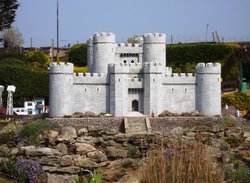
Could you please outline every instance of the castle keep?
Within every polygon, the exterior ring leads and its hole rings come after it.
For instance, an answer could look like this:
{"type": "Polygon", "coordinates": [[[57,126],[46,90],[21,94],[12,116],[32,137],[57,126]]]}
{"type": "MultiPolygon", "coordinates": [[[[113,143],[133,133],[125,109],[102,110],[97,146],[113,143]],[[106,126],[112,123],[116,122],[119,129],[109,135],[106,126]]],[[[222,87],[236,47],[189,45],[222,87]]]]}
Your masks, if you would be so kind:
{"type": "Polygon", "coordinates": [[[221,115],[221,86],[220,82],[221,72],[221,65],[218,63],[201,63],[197,65],[195,75],[191,73],[172,73],[172,69],[166,66],[165,34],[144,34],[142,43],[133,45],[124,43],[116,44],[114,33],[98,33],[93,35],[88,41],[88,66],[90,73],[74,73],[72,63],[51,63],[49,71],[50,77],[50,91],[49,95],[50,105],[50,117],[62,117],[65,115],[70,115],[76,112],[82,112],[91,111],[97,114],[102,113],[110,113],[116,116],[124,116],[129,115],[135,111],[148,115],[154,114],[158,115],[165,110],[176,113],[189,112],[195,109],[206,115],[221,115]]]}

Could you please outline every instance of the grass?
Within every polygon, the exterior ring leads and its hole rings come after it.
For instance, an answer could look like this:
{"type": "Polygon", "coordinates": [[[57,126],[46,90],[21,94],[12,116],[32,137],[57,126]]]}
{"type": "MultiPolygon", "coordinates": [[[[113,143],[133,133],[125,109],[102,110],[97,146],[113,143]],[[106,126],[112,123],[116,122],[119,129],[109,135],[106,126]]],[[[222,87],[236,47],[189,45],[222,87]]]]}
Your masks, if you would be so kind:
{"type": "Polygon", "coordinates": [[[172,143],[171,148],[167,148],[162,146],[156,151],[149,151],[147,155],[147,161],[146,166],[143,167],[141,179],[141,183],[169,183],[167,182],[176,183],[218,183],[223,182],[224,178],[224,173],[223,169],[213,162],[213,160],[211,156],[211,152],[207,149],[205,145],[197,142],[185,141],[176,141],[172,143]]]}

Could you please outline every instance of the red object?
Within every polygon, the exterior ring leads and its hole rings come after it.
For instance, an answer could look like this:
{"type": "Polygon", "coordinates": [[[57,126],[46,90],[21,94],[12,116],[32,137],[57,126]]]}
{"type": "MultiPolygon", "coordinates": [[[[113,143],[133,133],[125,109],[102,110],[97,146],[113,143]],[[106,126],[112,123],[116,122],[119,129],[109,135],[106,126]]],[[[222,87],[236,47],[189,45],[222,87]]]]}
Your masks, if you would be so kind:
{"type": "Polygon", "coordinates": [[[4,114],[5,116],[6,112],[6,108],[0,108],[0,114],[4,114]]]}

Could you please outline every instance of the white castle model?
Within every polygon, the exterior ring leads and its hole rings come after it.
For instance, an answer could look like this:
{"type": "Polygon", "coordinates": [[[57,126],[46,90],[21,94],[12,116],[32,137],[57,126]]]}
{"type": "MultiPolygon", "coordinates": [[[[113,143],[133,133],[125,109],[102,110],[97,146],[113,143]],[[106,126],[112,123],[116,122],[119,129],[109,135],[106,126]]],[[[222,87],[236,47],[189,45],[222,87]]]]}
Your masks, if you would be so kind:
{"type": "Polygon", "coordinates": [[[189,112],[196,109],[201,113],[211,116],[221,114],[221,85],[220,81],[221,73],[221,65],[218,63],[201,63],[197,65],[195,76],[191,73],[172,73],[172,69],[166,66],[165,34],[161,34],[157,33],[153,34],[145,34],[141,44],[116,44],[115,39],[115,34],[111,33],[98,33],[93,35],[88,41],[88,66],[90,73],[74,73],[72,63],[51,63],[49,71],[50,75],[50,90],[49,94],[50,108],[50,117],[62,117],[65,115],[70,115],[76,112],[82,112],[91,111],[97,114],[102,113],[110,113],[116,116],[123,116],[130,115],[134,110],[148,116],[153,114],[158,115],[165,110],[176,113],[189,112]]]}

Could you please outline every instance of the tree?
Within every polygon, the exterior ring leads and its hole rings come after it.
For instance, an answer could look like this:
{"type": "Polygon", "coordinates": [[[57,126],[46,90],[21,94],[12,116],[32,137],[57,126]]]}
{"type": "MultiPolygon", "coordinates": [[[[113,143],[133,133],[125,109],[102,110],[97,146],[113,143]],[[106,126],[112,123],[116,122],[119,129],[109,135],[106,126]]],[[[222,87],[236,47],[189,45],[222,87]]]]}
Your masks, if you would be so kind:
{"type": "Polygon", "coordinates": [[[11,28],[5,30],[1,33],[0,38],[3,45],[5,49],[10,50],[14,48],[21,47],[24,42],[24,39],[22,33],[18,30],[20,29],[16,28],[11,27],[11,28]]]}
{"type": "Polygon", "coordinates": [[[19,2],[18,4],[17,0],[0,0],[0,31],[10,28],[12,23],[14,22],[16,14],[16,11],[19,6],[19,2]]]}
{"type": "Polygon", "coordinates": [[[143,39],[142,37],[144,36],[141,35],[135,35],[133,36],[129,38],[128,37],[127,43],[135,44],[136,43],[141,43],[143,39]]]}
{"type": "Polygon", "coordinates": [[[85,44],[78,44],[74,45],[71,49],[70,47],[69,54],[69,62],[73,63],[74,65],[79,67],[83,67],[87,65],[87,45],[85,44]]]}
{"type": "Polygon", "coordinates": [[[30,52],[26,53],[27,62],[28,60],[31,64],[32,63],[36,62],[42,65],[44,65],[49,64],[50,60],[49,56],[45,54],[40,51],[28,51],[30,52]]]}

